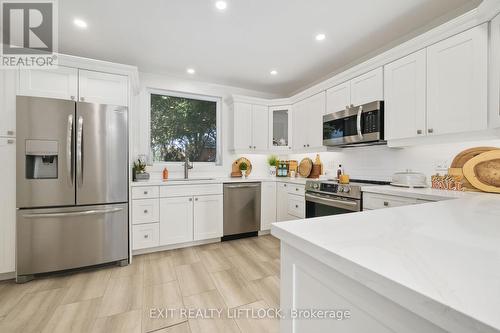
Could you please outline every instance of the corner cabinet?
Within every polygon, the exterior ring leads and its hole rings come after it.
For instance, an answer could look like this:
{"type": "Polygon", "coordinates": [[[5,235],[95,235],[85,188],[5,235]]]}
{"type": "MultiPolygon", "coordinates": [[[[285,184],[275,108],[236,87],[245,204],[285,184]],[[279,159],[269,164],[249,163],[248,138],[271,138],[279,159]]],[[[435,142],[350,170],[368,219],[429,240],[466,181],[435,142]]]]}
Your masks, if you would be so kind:
{"type": "Polygon", "coordinates": [[[435,44],[427,48],[427,134],[432,135],[455,133],[487,129],[487,122],[488,38],[488,24],[486,23],[435,44]]]}
{"type": "Polygon", "coordinates": [[[268,119],[269,127],[269,149],[273,151],[287,151],[292,149],[292,106],[273,106],[269,108],[269,121],[268,119]]]}
{"type": "Polygon", "coordinates": [[[322,92],[300,101],[293,105],[293,116],[294,129],[293,146],[295,150],[309,150],[313,148],[321,148],[323,145],[323,132],[322,128],[323,124],[323,116],[326,112],[326,92],[322,92]]]}
{"type": "Polygon", "coordinates": [[[235,151],[254,152],[265,152],[268,148],[268,126],[269,119],[268,106],[239,102],[233,102],[233,148],[235,151]]]}
{"type": "Polygon", "coordinates": [[[52,98],[94,103],[124,106],[128,106],[128,77],[123,75],[105,73],[103,72],[93,71],[61,66],[53,69],[20,69],[19,76],[17,94],[19,95],[52,98]]]}

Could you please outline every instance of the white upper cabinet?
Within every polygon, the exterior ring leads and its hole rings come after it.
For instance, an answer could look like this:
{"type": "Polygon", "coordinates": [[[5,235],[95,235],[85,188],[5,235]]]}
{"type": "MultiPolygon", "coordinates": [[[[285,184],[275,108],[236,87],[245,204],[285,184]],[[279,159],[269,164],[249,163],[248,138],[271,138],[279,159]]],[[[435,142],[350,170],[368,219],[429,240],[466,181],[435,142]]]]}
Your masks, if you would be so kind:
{"type": "Polygon", "coordinates": [[[127,106],[128,104],[128,77],[126,76],[106,73],[59,66],[58,68],[52,69],[32,69],[20,70],[17,95],[53,98],[94,103],[127,106]]]}
{"type": "Polygon", "coordinates": [[[383,92],[383,71],[382,66],[376,69],[355,78],[350,81],[351,85],[351,104],[356,106],[384,99],[383,92]]]}
{"type": "Polygon", "coordinates": [[[322,147],[322,128],[323,120],[322,118],[326,111],[326,99],[325,91],[298,102],[293,106],[294,122],[294,148],[299,150],[322,147]]]}
{"type": "Polygon", "coordinates": [[[124,106],[128,106],[128,80],[127,76],[118,75],[93,71],[83,70],[79,70],[79,101],[92,103],[105,104],[124,106]]]}
{"type": "Polygon", "coordinates": [[[385,66],[384,77],[385,83],[384,87],[385,105],[385,140],[408,138],[418,136],[425,135],[426,131],[426,50],[416,52],[385,66]]]}
{"type": "Polygon", "coordinates": [[[491,22],[491,29],[490,37],[491,39],[489,71],[490,75],[490,79],[489,113],[491,116],[491,127],[500,127],[500,15],[497,15],[491,22]]]}
{"type": "Polygon", "coordinates": [[[195,241],[200,240],[218,238],[223,237],[223,195],[210,195],[206,196],[194,196],[194,213],[193,217],[194,239],[195,241]]]}
{"type": "Polygon", "coordinates": [[[261,105],[255,105],[248,103],[238,102],[234,102],[233,109],[234,107],[233,114],[234,119],[233,146],[234,150],[245,151],[264,151],[268,149],[268,132],[269,120],[268,107],[261,105]]]}
{"type": "Polygon", "coordinates": [[[252,105],[246,103],[234,102],[234,137],[233,142],[235,150],[245,150],[252,149],[252,105]]]}
{"type": "Polygon", "coordinates": [[[269,121],[268,119],[269,127],[269,148],[272,150],[288,150],[292,148],[292,106],[275,106],[269,108],[269,121]]]}
{"type": "Polygon", "coordinates": [[[18,95],[52,98],[70,100],[76,100],[78,96],[78,70],[79,69],[61,66],[56,67],[58,68],[50,69],[21,69],[19,72],[18,95]]]}
{"type": "Polygon", "coordinates": [[[430,135],[438,134],[455,133],[485,129],[487,125],[487,76],[488,54],[488,24],[483,24],[428,47],[427,52],[427,122],[428,126],[427,131],[430,135]]]}
{"type": "Polygon", "coordinates": [[[327,90],[326,92],[327,104],[327,113],[331,113],[343,110],[351,104],[351,92],[350,81],[343,83],[327,90]]]}
{"type": "Polygon", "coordinates": [[[257,105],[252,105],[252,145],[254,150],[258,150],[260,151],[268,149],[268,132],[269,112],[267,106],[257,105]]]}
{"type": "Polygon", "coordinates": [[[4,137],[7,136],[12,137],[16,135],[15,131],[16,125],[16,78],[17,70],[8,69],[1,69],[0,72],[0,137],[4,137]]]}

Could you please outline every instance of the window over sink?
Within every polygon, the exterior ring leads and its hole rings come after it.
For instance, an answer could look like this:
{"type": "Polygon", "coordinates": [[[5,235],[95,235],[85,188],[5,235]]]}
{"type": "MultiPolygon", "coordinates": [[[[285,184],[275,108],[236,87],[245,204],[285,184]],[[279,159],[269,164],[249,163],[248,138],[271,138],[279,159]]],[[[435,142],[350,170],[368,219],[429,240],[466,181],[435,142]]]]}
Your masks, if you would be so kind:
{"type": "Polygon", "coordinates": [[[220,133],[219,129],[220,119],[220,98],[198,95],[182,94],[164,91],[151,91],[150,96],[150,140],[153,162],[183,162],[187,153],[190,161],[216,163],[220,162],[220,133]]]}

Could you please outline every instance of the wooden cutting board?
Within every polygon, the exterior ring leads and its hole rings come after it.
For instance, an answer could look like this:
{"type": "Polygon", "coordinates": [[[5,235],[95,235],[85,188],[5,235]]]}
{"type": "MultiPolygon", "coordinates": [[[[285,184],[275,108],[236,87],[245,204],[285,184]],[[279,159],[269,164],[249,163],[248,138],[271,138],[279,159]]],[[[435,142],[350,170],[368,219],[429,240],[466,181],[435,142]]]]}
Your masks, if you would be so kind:
{"type": "Polygon", "coordinates": [[[496,149],[480,154],[466,162],[463,168],[463,174],[472,185],[478,189],[487,192],[500,193],[500,150],[496,149]]]}
{"type": "Polygon", "coordinates": [[[309,158],[305,158],[301,160],[301,161],[298,168],[299,175],[305,178],[309,177],[310,174],[313,166],[313,161],[309,158]]]}
{"type": "Polygon", "coordinates": [[[497,150],[500,149],[500,148],[494,147],[475,147],[463,151],[458,154],[453,160],[450,166],[450,168],[462,168],[466,163],[466,162],[482,153],[493,150],[497,150]]]}
{"type": "Polygon", "coordinates": [[[233,162],[232,167],[231,177],[242,177],[242,174],[239,168],[239,164],[244,161],[247,164],[248,168],[246,173],[246,177],[250,175],[252,170],[252,166],[251,161],[244,157],[242,157],[233,162]]]}

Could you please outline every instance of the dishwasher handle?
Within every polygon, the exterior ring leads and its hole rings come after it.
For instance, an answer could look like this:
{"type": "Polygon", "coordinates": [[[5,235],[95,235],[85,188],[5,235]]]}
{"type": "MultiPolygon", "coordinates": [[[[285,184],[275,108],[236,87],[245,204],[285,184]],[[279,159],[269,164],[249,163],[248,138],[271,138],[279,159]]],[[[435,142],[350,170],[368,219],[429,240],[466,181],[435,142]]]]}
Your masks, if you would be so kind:
{"type": "Polygon", "coordinates": [[[260,184],[254,184],[252,185],[246,184],[242,185],[224,185],[224,188],[232,189],[249,188],[256,188],[260,187],[260,184]]]}

